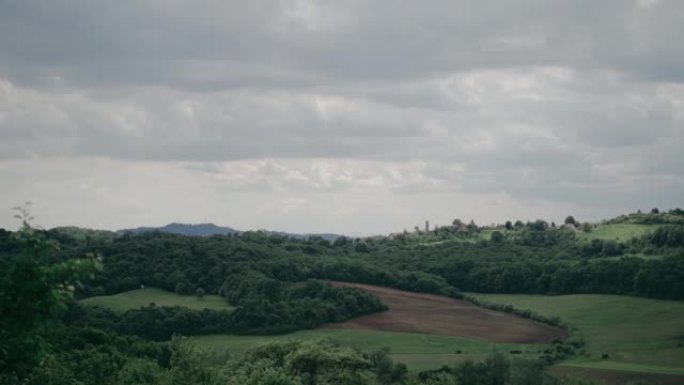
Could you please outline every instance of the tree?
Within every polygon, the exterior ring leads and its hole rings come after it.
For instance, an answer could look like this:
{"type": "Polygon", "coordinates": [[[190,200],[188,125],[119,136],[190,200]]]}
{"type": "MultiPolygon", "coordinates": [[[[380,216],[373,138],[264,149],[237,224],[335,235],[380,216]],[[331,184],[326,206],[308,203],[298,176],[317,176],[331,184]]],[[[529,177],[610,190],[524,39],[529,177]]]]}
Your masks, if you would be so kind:
{"type": "Polygon", "coordinates": [[[170,360],[171,367],[170,374],[171,381],[169,385],[184,385],[188,384],[205,385],[217,385],[221,383],[217,371],[212,368],[209,362],[209,357],[207,352],[198,350],[195,346],[183,337],[174,337],[170,344],[171,355],[170,360]]]}
{"type": "Polygon", "coordinates": [[[466,224],[460,219],[457,218],[452,221],[452,227],[457,231],[462,231],[466,228],[466,224]]]}
{"type": "Polygon", "coordinates": [[[491,235],[491,241],[494,243],[501,243],[503,242],[505,238],[502,232],[498,231],[493,231],[491,235]]]}
{"type": "Polygon", "coordinates": [[[577,226],[576,225],[578,224],[573,216],[567,216],[565,219],[564,224],[569,225],[577,226]]]}
{"type": "Polygon", "coordinates": [[[21,253],[12,260],[9,270],[0,283],[0,360],[0,384],[6,378],[26,378],[45,356],[50,347],[43,334],[48,324],[57,318],[57,313],[71,297],[76,286],[80,286],[82,281],[92,278],[98,264],[94,258],[76,259],[68,259],[64,262],[50,263],[50,259],[59,248],[57,242],[47,239],[43,233],[33,228],[31,224],[32,218],[26,206],[15,208],[17,218],[21,220],[21,227],[14,235],[21,245],[21,253]]]}
{"type": "Polygon", "coordinates": [[[513,227],[513,225],[511,221],[509,220],[505,222],[505,227],[507,230],[511,230],[513,227]]]}
{"type": "Polygon", "coordinates": [[[657,208],[652,208],[651,211],[652,214],[657,214],[659,213],[659,209],[657,208]]]}
{"type": "Polygon", "coordinates": [[[343,383],[340,381],[336,381],[336,377],[343,375],[346,377],[354,376],[359,370],[369,368],[370,362],[359,353],[347,347],[343,347],[326,340],[302,343],[286,357],[284,367],[288,369],[291,373],[302,377],[304,385],[316,385],[321,377],[327,378],[326,383],[343,383]]]}
{"type": "Polygon", "coordinates": [[[182,295],[187,294],[187,290],[186,285],[184,282],[178,282],[175,287],[175,293],[182,295]]]}

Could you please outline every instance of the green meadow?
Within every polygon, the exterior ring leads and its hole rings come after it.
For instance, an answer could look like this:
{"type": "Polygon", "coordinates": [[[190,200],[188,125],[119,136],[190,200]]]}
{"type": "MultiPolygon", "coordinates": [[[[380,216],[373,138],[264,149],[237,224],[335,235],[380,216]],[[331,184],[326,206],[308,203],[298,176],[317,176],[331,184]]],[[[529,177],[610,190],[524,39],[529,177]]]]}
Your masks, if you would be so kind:
{"type": "Polygon", "coordinates": [[[586,240],[597,239],[605,240],[626,241],[634,237],[638,237],[648,233],[656,229],[657,225],[651,225],[627,223],[615,223],[613,224],[599,224],[590,232],[578,231],[577,234],[578,238],[586,240]]]}
{"type": "Polygon", "coordinates": [[[325,338],[329,338],[344,345],[348,345],[363,351],[372,351],[389,347],[391,356],[395,361],[404,363],[410,368],[416,370],[434,369],[444,365],[450,365],[468,358],[477,360],[482,358],[495,349],[506,354],[515,349],[522,352],[521,356],[535,354],[545,345],[507,344],[495,344],[471,339],[456,337],[406,333],[360,330],[351,330],[319,328],[314,330],[299,331],[290,334],[278,336],[255,336],[213,335],[193,337],[193,341],[203,348],[208,350],[215,359],[222,360],[232,355],[238,355],[251,348],[271,342],[279,341],[310,340],[325,338]]]}
{"type": "Polygon", "coordinates": [[[488,302],[510,304],[521,309],[529,309],[542,315],[559,317],[576,329],[571,334],[583,336],[586,344],[583,352],[561,364],[569,366],[684,375],[684,303],[680,302],[611,295],[574,295],[552,296],[527,295],[473,294],[477,298],[488,302]],[[607,359],[602,358],[605,353],[607,359]]]}
{"type": "MultiPolygon", "coordinates": [[[[610,295],[570,295],[556,296],[489,294],[471,294],[477,298],[488,302],[510,304],[520,309],[528,309],[546,316],[557,316],[573,327],[572,334],[581,336],[587,343],[578,355],[562,363],[563,366],[684,375],[684,303],[679,302],[610,295]]],[[[231,355],[238,355],[251,348],[274,341],[307,340],[326,338],[366,351],[388,348],[393,359],[406,364],[413,370],[431,369],[469,359],[479,360],[494,350],[506,353],[521,351],[523,356],[536,355],[545,345],[498,344],[458,337],[362,330],[349,330],[320,328],[276,336],[209,335],[191,338],[200,346],[208,350],[216,360],[222,360],[231,355]]],[[[197,309],[229,310],[233,308],[219,296],[207,295],[202,299],[192,296],[184,296],[154,288],[146,288],[108,296],[93,297],[83,300],[84,304],[97,305],[121,312],[154,303],[158,306],[180,306],[197,309]]]]}
{"type": "Polygon", "coordinates": [[[144,288],[107,296],[98,296],[85,299],[80,302],[84,304],[100,306],[121,312],[132,309],[137,309],[144,306],[149,306],[152,302],[157,306],[168,306],[166,307],[179,306],[199,310],[203,309],[230,310],[234,309],[222,297],[215,295],[206,295],[200,299],[193,295],[185,296],[155,288],[144,288]]]}

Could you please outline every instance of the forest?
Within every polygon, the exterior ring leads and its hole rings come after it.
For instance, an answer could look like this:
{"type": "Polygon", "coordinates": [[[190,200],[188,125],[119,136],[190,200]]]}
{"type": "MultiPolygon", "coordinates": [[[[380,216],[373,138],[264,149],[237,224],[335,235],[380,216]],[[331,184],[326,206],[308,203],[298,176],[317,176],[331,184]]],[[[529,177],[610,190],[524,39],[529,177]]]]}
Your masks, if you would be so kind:
{"type": "MultiPolygon", "coordinates": [[[[270,335],[311,328],[385,310],[385,305],[371,294],[358,289],[329,286],[325,280],[355,282],[468,299],[464,292],[560,294],[575,293],[601,293],[684,300],[684,230],[681,209],[662,213],[639,214],[636,219],[659,224],[652,232],[626,240],[580,240],[581,228],[570,222],[560,226],[542,221],[507,223],[491,229],[457,221],[451,226],[374,238],[339,238],[332,242],[318,237],[299,239],[259,231],[199,238],[155,232],[119,235],[90,231],[36,230],[26,220],[19,231],[0,230],[0,311],[0,384],[469,384],[552,384],[560,381],[545,374],[544,367],[579,348],[560,342],[537,361],[510,359],[494,353],[483,362],[467,362],[437,370],[411,374],[382,351],[365,353],[328,341],[271,344],[248,353],[246,357],[233,357],[219,367],[182,336],[222,333],[270,335]],[[117,293],[148,286],[160,288],[190,297],[216,293],[236,308],[232,311],[158,306],[154,304],[122,312],[78,304],[77,299],[117,293]]],[[[550,324],[558,321],[536,318],[550,324]]]]}

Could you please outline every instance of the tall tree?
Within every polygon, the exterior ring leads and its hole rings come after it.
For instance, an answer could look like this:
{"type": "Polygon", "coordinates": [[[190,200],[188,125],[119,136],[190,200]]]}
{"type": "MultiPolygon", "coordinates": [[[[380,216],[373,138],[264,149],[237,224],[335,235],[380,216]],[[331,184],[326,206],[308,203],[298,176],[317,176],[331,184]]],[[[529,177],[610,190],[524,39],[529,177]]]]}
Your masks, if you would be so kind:
{"type": "Polygon", "coordinates": [[[92,278],[97,265],[94,258],[78,259],[68,259],[62,262],[50,263],[50,256],[60,248],[57,243],[46,238],[43,233],[30,226],[32,218],[26,206],[14,208],[17,212],[16,217],[21,220],[21,228],[14,235],[21,245],[21,254],[14,257],[7,272],[0,280],[0,358],[0,379],[22,379],[28,376],[33,368],[39,363],[49,349],[49,345],[43,337],[52,321],[56,319],[58,310],[62,308],[70,298],[77,285],[85,279],[92,278]]]}

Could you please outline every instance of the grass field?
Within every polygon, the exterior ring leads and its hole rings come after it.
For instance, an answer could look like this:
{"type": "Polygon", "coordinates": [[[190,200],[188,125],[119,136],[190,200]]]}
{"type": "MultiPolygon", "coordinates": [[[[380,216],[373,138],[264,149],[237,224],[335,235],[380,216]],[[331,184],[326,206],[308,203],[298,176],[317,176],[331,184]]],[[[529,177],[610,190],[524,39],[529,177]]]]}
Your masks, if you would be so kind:
{"type": "Polygon", "coordinates": [[[208,350],[218,360],[223,360],[229,355],[240,354],[246,350],[267,343],[277,341],[308,340],[326,338],[366,351],[374,351],[387,346],[390,350],[390,354],[395,361],[404,363],[412,369],[417,370],[432,369],[445,365],[450,365],[468,358],[477,359],[484,358],[487,354],[495,349],[507,353],[513,350],[519,350],[523,352],[522,356],[535,354],[546,345],[506,344],[494,344],[460,337],[442,336],[409,333],[387,332],[363,330],[323,329],[316,329],[297,332],[280,336],[253,336],[213,335],[196,337],[192,338],[198,345],[208,350]]]}
{"type": "Polygon", "coordinates": [[[618,223],[614,224],[600,224],[590,232],[588,233],[579,230],[577,233],[578,238],[586,240],[597,239],[608,240],[625,241],[636,236],[641,236],[654,230],[658,226],[627,223],[618,223]]]}
{"type": "Polygon", "coordinates": [[[118,311],[124,311],[132,309],[136,309],[154,303],[158,306],[180,306],[199,310],[203,309],[228,310],[234,309],[224,299],[216,295],[205,295],[203,299],[199,299],[195,296],[183,296],[170,292],[154,288],[145,288],[107,296],[100,296],[87,298],[81,301],[84,304],[101,306],[118,311]]]}
{"type": "Polygon", "coordinates": [[[621,385],[630,384],[634,385],[641,384],[664,385],[682,385],[684,377],[676,374],[669,374],[646,372],[639,372],[609,369],[602,369],[583,367],[555,366],[550,369],[550,372],[557,376],[579,380],[589,380],[591,384],[597,383],[604,385],[621,385]]]}
{"type": "Polygon", "coordinates": [[[583,336],[586,343],[586,354],[575,357],[561,364],[569,366],[642,372],[684,375],[684,302],[668,301],[609,295],[572,295],[558,296],[474,294],[478,298],[487,302],[511,304],[520,309],[529,309],[546,316],[557,316],[577,328],[576,334],[583,336]],[[608,359],[601,359],[602,354],[608,354],[608,359]]]}

